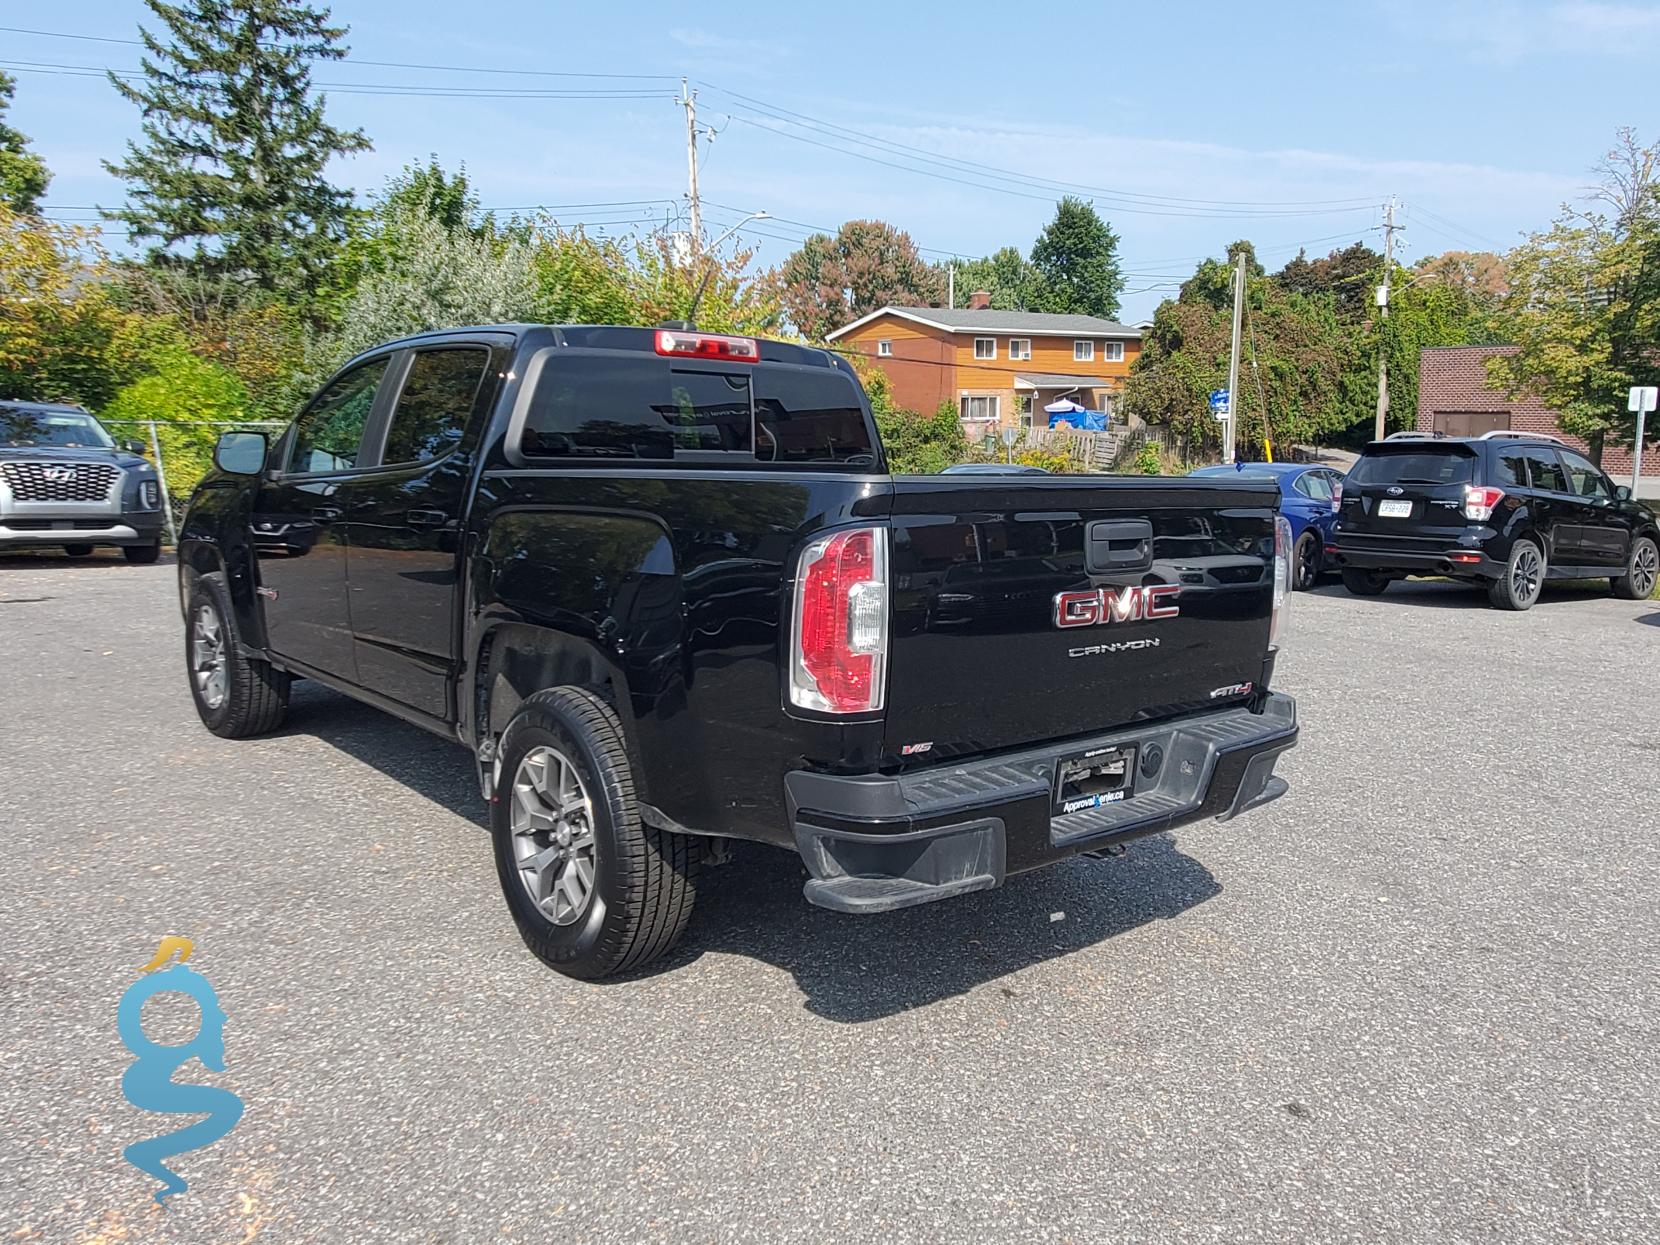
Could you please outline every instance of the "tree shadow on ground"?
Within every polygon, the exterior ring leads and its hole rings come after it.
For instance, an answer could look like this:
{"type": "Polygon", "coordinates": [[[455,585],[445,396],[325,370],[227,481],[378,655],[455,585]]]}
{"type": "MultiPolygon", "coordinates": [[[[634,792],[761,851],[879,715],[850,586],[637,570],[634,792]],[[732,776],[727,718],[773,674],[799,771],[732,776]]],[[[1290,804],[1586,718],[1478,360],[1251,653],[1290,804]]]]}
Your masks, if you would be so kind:
{"type": "MultiPolygon", "coordinates": [[[[810,1012],[845,1024],[872,1021],[957,996],[1025,968],[1110,939],[1156,920],[1173,918],[1220,893],[1220,885],[1204,865],[1183,853],[1169,835],[1132,843],[1126,857],[1103,860],[1079,857],[1050,868],[1010,878],[1002,888],[885,914],[851,917],[811,907],[801,895],[806,873],[796,853],[760,844],[730,843],[732,862],[704,870],[696,913],[686,936],[674,951],[626,983],[680,970],[706,953],[741,955],[781,967],[795,977],[810,1012]]],[[[360,760],[477,826],[488,830],[488,810],[478,794],[468,753],[453,744],[316,684],[297,683],[283,735],[310,735],[360,760]]]]}
{"type": "Polygon", "coordinates": [[[129,563],[119,548],[99,546],[88,556],[74,557],[66,555],[57,547],[49,546],[41,549],[13,549],[0,552],[0,571],[54,571],[65,572],[84,571],[89,573],[120,570],[139,573],[153,569],[157,565],[172,566],[175,560],[171,549],[164,550],[158,564],[140,565],[129,563]]]}

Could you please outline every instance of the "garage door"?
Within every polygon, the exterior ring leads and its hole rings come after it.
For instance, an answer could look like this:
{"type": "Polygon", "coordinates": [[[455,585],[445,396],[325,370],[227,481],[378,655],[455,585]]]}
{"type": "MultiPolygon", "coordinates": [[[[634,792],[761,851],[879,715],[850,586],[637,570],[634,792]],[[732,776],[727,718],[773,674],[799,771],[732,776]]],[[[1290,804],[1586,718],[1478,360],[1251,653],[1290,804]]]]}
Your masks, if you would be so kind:
{"type": "Polygon", "coordinates": [[[1511,418],[1509,411],[1488,411],[1478,412],[1438,410],[1433,413],[1433,430],[1450,437],[1475,437],[1492,430],[1510,430],[1511,418]]]}

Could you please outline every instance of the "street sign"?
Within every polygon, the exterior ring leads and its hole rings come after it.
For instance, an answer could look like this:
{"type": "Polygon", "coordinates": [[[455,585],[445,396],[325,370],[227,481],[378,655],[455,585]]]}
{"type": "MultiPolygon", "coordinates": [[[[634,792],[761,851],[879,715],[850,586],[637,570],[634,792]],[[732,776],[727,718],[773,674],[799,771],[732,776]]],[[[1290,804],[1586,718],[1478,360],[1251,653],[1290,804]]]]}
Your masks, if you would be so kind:
{"type": "Polygon", "coordinates": [[[1630,388],[1628,396],[1628,412],[1654,412],[1657,408],[1657,399],[1660,399],[1660,387],[1652,386],[1636,386],[1630,388]]]}
{"type": "Polygon", "coordinates": [[[1637,412],[1636,433],[1633,451],[1633,465],[1631,491],[1634,496],[1639,493],[1645,432],[1645,414],[1657,410],[1657,400],[1660,396],[1660,386],[1635,386],[1630,388],[1628,396],[1628,411],[1637,412]]]}
{"type": "Polygon", "coordinates": [[[1225,388],[1212,391],[1209,395],[1208,401],[1210,409],[1217,418],[1226,418],[1230,413],[1230,391],[1225,388]]]}
{"type": "Polygon", "coordinates": [[[1008,447],[1013,447],[1018,441],[1022,432],[1018,427],[1006,427],[1001,430],[1001,439],[1004,445],[1008,447]]]}

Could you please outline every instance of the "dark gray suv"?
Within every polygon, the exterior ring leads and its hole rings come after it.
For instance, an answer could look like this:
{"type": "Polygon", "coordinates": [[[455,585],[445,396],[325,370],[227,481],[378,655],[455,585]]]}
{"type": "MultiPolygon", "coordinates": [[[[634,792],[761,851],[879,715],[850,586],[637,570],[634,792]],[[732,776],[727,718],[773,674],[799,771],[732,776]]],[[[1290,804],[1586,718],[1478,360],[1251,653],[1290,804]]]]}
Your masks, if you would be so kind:
{"type": "Polygon", "coordinates": [[[1547,580],[1608,578],[1616,596],[1640,600],[1652,594],[1660,568],[1660,537],[1655,514],[1588,460],[1556,438],[1495,431],[1474,439],[1403,432],[1369,445],[1343,482],[1332,556],[1350,593],[1371,596],[1383,592],[1391,580],[1415,574],[1447,576],[1486,584],[1494,606],[1523,611],[1533,606],[1547,580]]]}

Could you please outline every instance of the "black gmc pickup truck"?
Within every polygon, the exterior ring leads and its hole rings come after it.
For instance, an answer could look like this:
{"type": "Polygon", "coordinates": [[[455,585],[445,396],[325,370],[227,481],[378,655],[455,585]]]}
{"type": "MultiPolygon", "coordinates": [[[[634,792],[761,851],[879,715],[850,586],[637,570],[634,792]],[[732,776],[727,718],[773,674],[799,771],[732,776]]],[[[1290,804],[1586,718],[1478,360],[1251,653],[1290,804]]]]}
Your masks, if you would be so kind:
{"type": "Polygon", "coordinates": [[[867,400],[847,362],[820,349],[668,328],[501,326],[434,333],[389,344],[351,360],[272,445],[257,433],[227,433],[183,523],[179,562],[190,686],[204,724],[222,737],[250,736],[280,723],[293,678],[311,678],[471,748],[492,814],[496,863],[506,901],[530,949],[562,973],[593,978],[642,966],[683,932],[712,837],[760,841],[800,852],[809,902],[847,913],[877,912],[997,886],[1009,875],[1203,818],[1229,818],[1282,792],[1274,761],[1298,739],[1294,701],[1269,689],[1288,591],[1289,535],[1272,482],[1244,479],[887,474],[867,400]],[[1227,575],[1192,564],[1192,550],[1228,552],[1227,575]]]}

